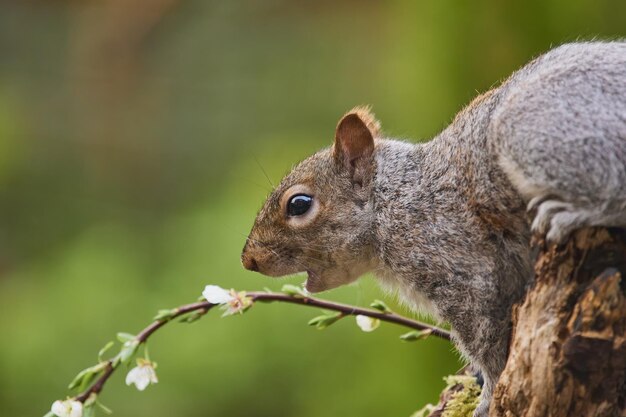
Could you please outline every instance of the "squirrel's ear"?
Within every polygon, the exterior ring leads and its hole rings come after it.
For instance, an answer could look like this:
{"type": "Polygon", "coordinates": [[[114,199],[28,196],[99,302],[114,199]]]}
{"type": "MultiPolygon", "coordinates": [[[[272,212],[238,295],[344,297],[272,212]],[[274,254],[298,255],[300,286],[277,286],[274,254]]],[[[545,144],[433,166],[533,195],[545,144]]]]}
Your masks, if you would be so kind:
{"type": "Polygon", "coordinates": [[[336,129],[335,139],[333,153],[336,160],[349,170],[356,184],[361,185],[366,181],[372,164],[372,156],[374,149],[374,137],[378,136],[380,125],[368,108],[358,107],[345,114],[340,121],[336,129]]]}

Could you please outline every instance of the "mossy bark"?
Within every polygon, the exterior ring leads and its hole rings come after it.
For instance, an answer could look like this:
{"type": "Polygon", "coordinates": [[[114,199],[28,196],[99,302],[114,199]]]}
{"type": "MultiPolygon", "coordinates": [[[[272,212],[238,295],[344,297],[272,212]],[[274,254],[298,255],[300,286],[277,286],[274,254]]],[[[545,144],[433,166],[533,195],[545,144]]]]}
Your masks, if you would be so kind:
{"type": "Polygon", "coordinates": [[[462,369],[455,375],[450,375],[444,378],[447,385],[440,394],[439,403],[435,405],[429,404],[414,413],[411,417],[472,417],[473,412],[479,403],[479,398],[481,390],[476,380],[476,377],[470,373],[467,368],[462,369]]]}
{"type": "Polygon", "coordinates": [[[513,315],[514,328],[507,365],[496,387],[490,411],[491,417],[556,417],[565,416],[588,417],[625,417],[626,411],[626,231],[591,228],[577,231],[563,246],[550,245],[536,237],[533,244],[537,254],[535,269],[535,283],[522,304],[515,307],[513,315]]]}

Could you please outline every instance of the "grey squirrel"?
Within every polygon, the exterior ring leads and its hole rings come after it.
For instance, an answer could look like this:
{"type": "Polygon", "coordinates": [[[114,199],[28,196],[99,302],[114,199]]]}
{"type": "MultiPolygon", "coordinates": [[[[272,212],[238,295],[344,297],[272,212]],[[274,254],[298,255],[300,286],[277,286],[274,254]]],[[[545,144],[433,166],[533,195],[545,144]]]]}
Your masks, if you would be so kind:
{"type": "Polygon", "coordinates": [[[530,245],[531,232],[545,233],[549,241],[563,242],[573,230],[585,226],[626,227],[626,42],[592,42],[565,44],[533,60],[499,86],[474,99],[435,139],[423,144],[412,144],[382,137],[380,125],[368,108],[358,107],[347,113],[338,123],[333,146],[320,151],[297,165],[278,185],[261,208],[242,253],[243,267],[270,276],[307,272],[306,290],[317,292],[350,283],[366,272],[373,272],[384,286],[395,290],[412,308],[424,310],[451,324],[457,347],[484,376],[484,387],[475,417],[487,416],[492,392],[506,361],[511,330],[511,306],[522,299],[533,278],[530,245]],[[528,212],[536,213],[532,222],[528,212]]]}

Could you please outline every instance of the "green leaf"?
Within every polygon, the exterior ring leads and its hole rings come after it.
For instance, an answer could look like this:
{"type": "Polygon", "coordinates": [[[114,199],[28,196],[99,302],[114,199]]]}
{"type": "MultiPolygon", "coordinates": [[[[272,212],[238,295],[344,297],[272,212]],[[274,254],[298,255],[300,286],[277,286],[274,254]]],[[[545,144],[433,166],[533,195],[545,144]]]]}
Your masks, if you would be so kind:
{"type": "Polygon", "coordinates": [[[344,316],[342,313],[337,312],[337,313],[326,314],[324,315],[318,316],[310,320],[308,323],[309,326],[315,326],[317,329],[322,330],[333,324],[344,316]]]}
{"type": "Polygon", "coordinates": [[[120,351],[119,355],[119,359],[123,365],[131,361],[137,350],[139,345],[139,340],[133,339],[124,343],[120,351]]]}
{"type": "Polygon", "coordinates": [[[380,311],[386,314],[392,313],[392,311],[383,301],[375,299],[369,306],[380,311]]]}
{"type": "Polygon", "coordinates": [[[99,401],[96,401],[96,404],[105,414],[110,415],[113,413],[112,410],[107,407],[99,401]]]}
{"type": "Polygon", "coordinates": [[[201,318],[201,317],[207,313],[207,310],[202,309],[204,310],[198,310],[182,317],[179,321],[183,323],[192,323],[196,321],[201,318]]]}
{"type": "Polygon", "coordinates": [[[113,341],[109,341],[98,353],[98,359],[101,363],[103,361],[102,357],[114,344],[114,342],[113,341]]]}
{"type": "Polygon", "coordinates": [[[309,295],[303,288],[298,286],[289,284],[285,284],[281,289],[282,292],[292,297],[298,297],[307,298],[309,295]]]}
{"type": "Polygon", "coordinates": [[[86,387],[95,377],[99,373],[106,368],[107,362],[102,362],[98,364],[91,367],[86,368],[79,372],[69,385],[67,389],[73,389],[77,387],[86,387]]]}
{"type": "Polygon", "coordinates": [[[83,410],[82,417],[95,417],[95,409],[94,404],[89,404],[91,405],[87,405],[83,406],[83,410]]]}
{"type": "Polygon", "coordinates": [[[123,332],[119,332],[118,334],[117,332],[117,338],[121,343],[125,343],[131,340],[135,339],[136,336],[132,334],[123,332]]]}
{"type": "Polygon", "coordinates": [[[400,336],[400,339],[407,342],[411,342],[425,339],[431,334],[433,330],[431,329],[426,329],[421,331],[417,330],[411,331],[400,336]]]}
{"type": "Polygon", "coordinates": [[[178,313],[178,309],[174,308],[172,309],[160,309],[157,314],[154,318],[154,320],[163,321],[168,321],[173,318],[173,316],[177,314],[178,313]]]}

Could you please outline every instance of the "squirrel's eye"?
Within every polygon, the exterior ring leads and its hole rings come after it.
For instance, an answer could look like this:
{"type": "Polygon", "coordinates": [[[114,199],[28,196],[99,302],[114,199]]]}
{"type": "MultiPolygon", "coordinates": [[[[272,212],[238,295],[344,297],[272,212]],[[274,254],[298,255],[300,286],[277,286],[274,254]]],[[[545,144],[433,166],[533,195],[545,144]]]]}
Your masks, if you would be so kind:
{"type": "Polygon", "coordinates": [[[313,200],[312,197],[304,194],[299,194],[290,198],[290,199],[287,205],[287,214],[290,216],[299,216],[305,214],[309,210],[312,205],[313,200]]]}

